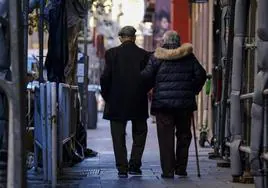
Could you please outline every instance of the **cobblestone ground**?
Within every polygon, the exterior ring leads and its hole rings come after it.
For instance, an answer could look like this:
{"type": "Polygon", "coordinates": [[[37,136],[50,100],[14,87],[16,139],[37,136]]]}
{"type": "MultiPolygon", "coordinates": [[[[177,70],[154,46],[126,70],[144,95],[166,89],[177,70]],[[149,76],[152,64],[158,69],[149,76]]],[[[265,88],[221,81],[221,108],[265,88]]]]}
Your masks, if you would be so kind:
{"type": "MultiPolygon", "coordinates": [[[[191,146],[188,169],[188,177],[184,178],[176,177],[172,180],[166,180],[161,178],[161,173],[159,157],[158,143],[156,135],[156,125],[152,124],[150,120],[148,120],[148,124],[149,130],[143,160],[143,164],[142,168],[143,172],[143,176],[130,176],[126,179],[119,179],[117,176],[117,172],[115,168],[112,144],[110,133],[109,122],[102,119],[100,114],[99,118],[97,130],[88,130],[88,147],[100,153],[97,157],[84,160],[82,163],[78,164],[72,168],[64,169],[64,174],[59,179],[59,187],[69,187],[74,188],[78,187],[85,188],[160,188],[173,188],[177,187],[182,188],[253,188],[254,184],[235,184],[231,182],[230,169],[228,168],[218,168],[216,164],[217,161],[208,159],[208,154],[212,150],[208,148],[199,148],[201,175],[200,179],[197,177],[196,168],[196,163],[194,145],[192,144],[191,146]]],[[[126,135],[128,150],[130,152],[132,140],[131,129],[131,124],[129,123],[127,127],[127,135],[126,135]]],[[[36,178],[29,181],[29,187],[50,187],[41,184],[36,178]]]]}

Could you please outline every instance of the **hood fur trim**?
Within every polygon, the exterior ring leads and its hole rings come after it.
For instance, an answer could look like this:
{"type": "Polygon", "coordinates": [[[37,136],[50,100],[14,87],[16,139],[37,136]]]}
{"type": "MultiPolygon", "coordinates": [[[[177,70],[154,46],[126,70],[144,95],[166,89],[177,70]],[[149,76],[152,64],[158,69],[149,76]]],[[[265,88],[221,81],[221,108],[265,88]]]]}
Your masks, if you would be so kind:
{"type": "Polygon", "coordinates": [[[183,43],[179,48],[173,49],[168,49],[162,48],[160,47],[155,50],[154,56],[159,59],[168,60],[172,60],[179,59],[192,53],[193,51],[193,49],[192,44],[188,43],[183,43]]]}

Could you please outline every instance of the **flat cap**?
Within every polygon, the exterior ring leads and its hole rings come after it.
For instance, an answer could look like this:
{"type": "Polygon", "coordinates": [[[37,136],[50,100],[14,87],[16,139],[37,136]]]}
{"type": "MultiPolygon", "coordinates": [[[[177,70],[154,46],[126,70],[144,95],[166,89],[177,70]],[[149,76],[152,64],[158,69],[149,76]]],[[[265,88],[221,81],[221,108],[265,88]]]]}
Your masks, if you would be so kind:
{"type": "Polygon", "coordinates": [[[130,37],[135,36],[136,30],[134,27],[130,26],[123,26],[125,27],[121,28],[118,34],[120,36],[129,36],[130,37]]]}

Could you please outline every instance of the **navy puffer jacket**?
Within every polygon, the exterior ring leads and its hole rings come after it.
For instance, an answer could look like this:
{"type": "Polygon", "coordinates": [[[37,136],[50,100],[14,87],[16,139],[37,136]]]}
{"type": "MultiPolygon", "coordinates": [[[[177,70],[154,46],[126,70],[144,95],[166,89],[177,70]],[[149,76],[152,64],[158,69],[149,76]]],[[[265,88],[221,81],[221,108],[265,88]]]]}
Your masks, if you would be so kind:
{"type": "Polygon", "coordinates": [[[193,53],[193,49],[191,44],[186,43],[181,46],[177,48],[173,49],[169,49],[164,47],[157,48],[154,54],[150,59],[149,63],[141,73],[148,90],[153,88],[153,92],[151,110],[152,113],[159,112],[179,110],[190,110],[195,111],[197,108],[195,97],[201,90],[206,80],[206,72],[193,53]]]}

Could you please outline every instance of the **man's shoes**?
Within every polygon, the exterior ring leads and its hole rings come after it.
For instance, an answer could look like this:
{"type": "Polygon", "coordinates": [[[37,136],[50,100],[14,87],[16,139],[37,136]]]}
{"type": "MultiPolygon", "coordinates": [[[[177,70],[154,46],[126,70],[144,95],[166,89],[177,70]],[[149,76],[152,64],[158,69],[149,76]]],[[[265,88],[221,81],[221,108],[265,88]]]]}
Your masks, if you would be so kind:
{"type": "Polygon", "coordinates": [[[128,178],[128,173],[126,172],[118,172],[118,177],[121,178],[128,178]]]}
{"type": "Polygon", "coordinates": [[[167,179],[173,179],[174,178],[174,174],[173,173],[170,173],[166,174],[161,174],[161,177],[167,179]]]}
{"type": "Polygon", "coordinates": [[[142,175],[142,170],[141,172],[140,168],[129,168],[129,174],[132,175],[142,175]]]}
{"type": "Polygon", "coordinates": [[[176,175],[186,177],[188,175],[186,171],[184,170],[175,170],[175,173],[176,175]]]}

